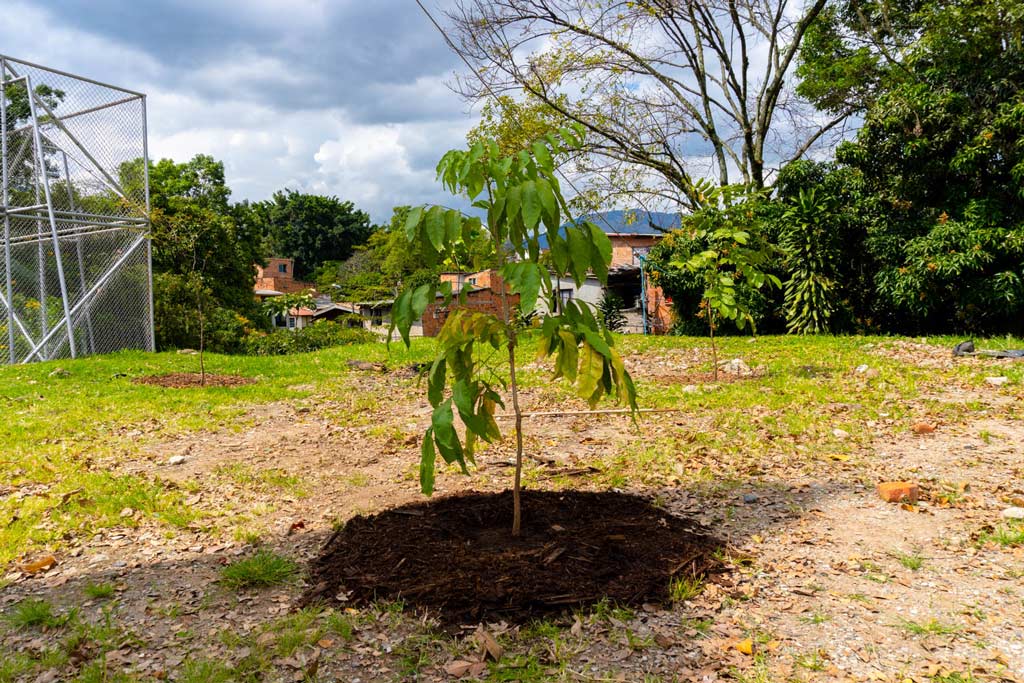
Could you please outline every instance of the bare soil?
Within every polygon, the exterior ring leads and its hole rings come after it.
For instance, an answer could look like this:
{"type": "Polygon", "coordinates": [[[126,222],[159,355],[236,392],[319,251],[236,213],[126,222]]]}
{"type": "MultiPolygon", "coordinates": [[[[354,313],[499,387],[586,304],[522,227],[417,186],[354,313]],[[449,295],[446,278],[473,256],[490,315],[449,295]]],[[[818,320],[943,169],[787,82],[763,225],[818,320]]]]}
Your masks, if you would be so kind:
{"type": "Polygon", "coordinates": [[[206,374],[205,379],[201,373],[173,373],[163,375],[142,377],[134,379],[134,383],[171,388],[218,387],[226,387],[248,385],[256,382],[252,378],[230,375],[206,374]]]}
{"type": "MultiPolygon", "coordinates": [[[[491,680],[614,681],[915,681],[1024,681],[1024,548],[980,542],[980,533],[1003,523],[999,514],[1009,505],[1024,505],[1024,398],[1018,388],[960,384],[954,377],[922,378],[916,398],[907,400],[894,387],[871,419],[850,419],[852,403],[823,404],[820,409],[849,433],[847,451],[833,455],[810,434],[777,441],[777,456],[751,459],[742,447],[729,451],[706,447],[699,437],[729,428],[698,405],[683,413],[646,415],[640,432],[623,415],[531,419],[527,426],[528,480],[533,490],[626,491],[657,502],[658,513],[711,528],[736,558],[692,600],[670,606],[646,603],[629,615],[565,617],[558,638],[529,636],[500,616],[479,615],[507,649],[491,680]],[[914,480],[925,493],[922,504],[906,508],[879,500],[874,485],[883,480],[914,480]],[[652,471],[642,459],[648,452],[675,460],[674,472],[652,471]],[[525,660],[537,661],[543,674],[529,680],[511,667],[525,660]],[[609,479],[621,453],[626,471],[622,482],[609,479]],[[911,431],[920,420],[936,426],[928,435],[911,431]]],[[[127,515],[124,526],[82,533],[67,541],[49,570],[28,576],[11,568],[0,596],[0,611],[26,598],[47,598],[59,609],[79,608],[86,618],[102,624],[107,609],[137,637],[107,657],[109,669],[135,671],[145,679],[173,679],[184,662],[208,659],[241,663],[273,621],[289,617],[321,580],[318,574],[289,585],[237,593],[218,585],[220,568],[254,552],[255,542],[236,532],[250,529],[261,534],[260,544],[315,567],[338,524],[354,533],[375,513],[422,500],[415,480],[420,438],[431,417],[421,386],[398,373],[350,372],[345,392],[249,407],[235,421],[216,430],[161,440],[96,467],[174,483],[208,516],[180,531],[127,515]],[[275,469],[297,478],[300,488],[231,478],[240,465],[254,472],[275,469]],[[86,584],[113,583],[117,595],[111,602],[83,599],[86,584]],[[236,634],[242,645],[219,635],[236,634]]],[[[351,640],[318,637],[290,655],[273,657],[266,680],[300,680],[315,661],[321,681],[454,681],[447,665],[473,655],[469,640],[424,641],[425,620],[354,606],[358,622],[351,640]]],[[[906,342],[884,342],[865,355],[940,374],[964,366],[999,375],[1006,364],[980,359],[950,359],[949,348],[906,342]]],[[[508,484],[514,447],[509,439],[478,454],[479,469],[471,479],[446,473],[438,479],[438,495],[453,496],[472,488],[500,492],[508,484]]],[[[627,358],[650,383],[696,374],[701,351],[678,350],[627,358]]],[[[854,402],[859,384],[895,382],[884,365],[874,379],[824,358],[808,377],[843,376],[854,402]]],[[[15,652],[39,652],[64,636],[28,630],[8,633],[3,644],[15,652]]],[[[540,411],[566,407],[549,390],[524,391],[524,410],[540,411]]],[[[386,534],[367,542],[398,564],[402,555],[386,534]]],[[[403,514],[394,524],[415,525],[425,518],[403,514]]],[[[65,667],[46,680],[71,680],[75,674],[65,667]]],[[[748,415],[751,422],[774,417],[768,409],[748,415]]],[[[560,566],[572,550],[568,548],[549,565],[560,566]]],[[[453,580],[471,594],[477,585],[453,580]]]]}
{"type": "Polygon", "coordinates": [[[523,491],[522,500],[525,517],[520,537],[511,536],[512,492],[466,493],[391,509],[376,515],[355,517],[333,535],[311,567],[312,588],[302,601],[365,605],[381,599],[400,600],[435,617],[442,626],[456,631],[460,625],[502,621],[521,624],[540,617],[607,599],[625,607],[668,602],[670,582],[681,577],[698,582],[719,563],[711,558],[723,546],[703,528],[659,509],[641,497],[616,492],[550,491],[523,491]]]}

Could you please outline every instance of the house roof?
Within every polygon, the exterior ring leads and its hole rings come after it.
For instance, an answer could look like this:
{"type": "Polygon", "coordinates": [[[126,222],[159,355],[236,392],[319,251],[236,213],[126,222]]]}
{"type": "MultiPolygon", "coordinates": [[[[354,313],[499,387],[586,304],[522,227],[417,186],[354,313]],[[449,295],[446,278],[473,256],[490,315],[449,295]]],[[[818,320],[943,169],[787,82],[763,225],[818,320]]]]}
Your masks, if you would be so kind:
{"type": "MultiPolygon", "coordinates": [[[[637,209],[630,209],[580,215],[576,222],[587,220],[600,228],[609,236],[647,236],[656,237],[661,236],[666,232],[680,227],[680,214],[663,212],[653,212],[637,209]]],[[[542,249],[548,249],[548,239],[546,233],[542,232],[539,242],[542,249]]]]}
{"type": "Polygon", "coordinates": [[[333,310],[339,310],[348,313],[358,313],[358,307],[356,304],[343,302],[333,302],[322,305],[318,305],[314,316],[318,317],[324,315],[333,310]]]}

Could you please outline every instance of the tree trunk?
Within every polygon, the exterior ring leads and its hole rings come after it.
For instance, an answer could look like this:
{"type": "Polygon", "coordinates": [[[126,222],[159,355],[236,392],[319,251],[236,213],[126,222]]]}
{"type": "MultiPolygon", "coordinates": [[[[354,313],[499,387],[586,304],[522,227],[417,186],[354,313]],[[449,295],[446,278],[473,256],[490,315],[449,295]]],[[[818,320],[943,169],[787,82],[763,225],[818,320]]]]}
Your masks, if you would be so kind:
{"type": "Polygon", "coordinates": [[[513,493],[513,520],[512,535],[517,538],[521,533],[521,477],[523,458],[522,414],[518,399],[518,390],[515,365],[515,351],[516,341],[515,333],[513,329],[508,347],[509,351],[510,373],[510,384],[515,421],[516,439],[516,457],[513,493]]]}
{"type": "Polygon", "coordinates": [[[713,373],[714,381],[718,382],[718,361],[716,343],[714,332],[714,321],[713,310],[709,303],[707,308],[709,324],[709,330],[711,345],[713,360],[713,373]]]}
{"type": "Polygon", "coordinates": [[[204,357],[205,347],[204,324],[205,320],[201,297],[198,304],[199,318],[199,358],[200,364],[201,386],[205,387],[206,383],[205,362],[204,357]]]}

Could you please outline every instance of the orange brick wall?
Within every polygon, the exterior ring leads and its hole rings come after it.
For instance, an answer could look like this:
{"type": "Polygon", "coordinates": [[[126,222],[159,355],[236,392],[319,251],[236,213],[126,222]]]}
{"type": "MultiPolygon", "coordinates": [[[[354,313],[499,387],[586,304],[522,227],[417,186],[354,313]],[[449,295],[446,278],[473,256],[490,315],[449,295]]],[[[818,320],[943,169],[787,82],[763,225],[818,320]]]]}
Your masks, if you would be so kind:
{"type": "Polygon", "coordinates": [[[639,265],[634,263],[633,254],[633,248],[648,248],[656,244],[660,237],[658,236],[623,236],[609,235],[613,247],[612,256],[611,267],[627,265],[639,265]]]}
{"type": "MultiPolygon", "coordinates": [[[[454,299],[451,306],[445,307],[438,303],[429,304],[422,318],[423,328],[423,336],[430,337],[436,336],[452,311],[460,309],[464,309],[491,314],[501,318],[503,314],[500,290],[490,289],[484,289],[467,293],[467,300],[465,304],[459,304],[454,299]]],[[[508,298],[509,307],[513,308],[519,304],[519,294],[510,294],[508,298]]],[[[496,275],[495,279],[500,280],[496,275]]]]}

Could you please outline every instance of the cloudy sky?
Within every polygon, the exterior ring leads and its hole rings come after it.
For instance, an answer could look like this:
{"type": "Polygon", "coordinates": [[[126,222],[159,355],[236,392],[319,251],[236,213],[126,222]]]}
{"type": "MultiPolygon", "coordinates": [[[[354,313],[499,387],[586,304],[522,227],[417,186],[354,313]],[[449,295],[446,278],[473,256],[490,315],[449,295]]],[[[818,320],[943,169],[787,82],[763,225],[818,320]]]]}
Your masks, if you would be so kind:
{"type": "MultiPolygon", "coordinates": [[[[202,152],[224,161],[234,199],[262,199],[283,187],[339,196],[370,212],[375,221],[387,221],[394,205],[446,200],[434,179],[433,167],[446,149],[459,146],[475,120],[467,105],[444,85],[461,64],[412,0],[89,0],[4,0],[3,20],[0,24],[0,52],[147,93],[151,156],[185,160],[202,152]]],[[[437,1],[424,3],[433,10],[437,1]]]]}

